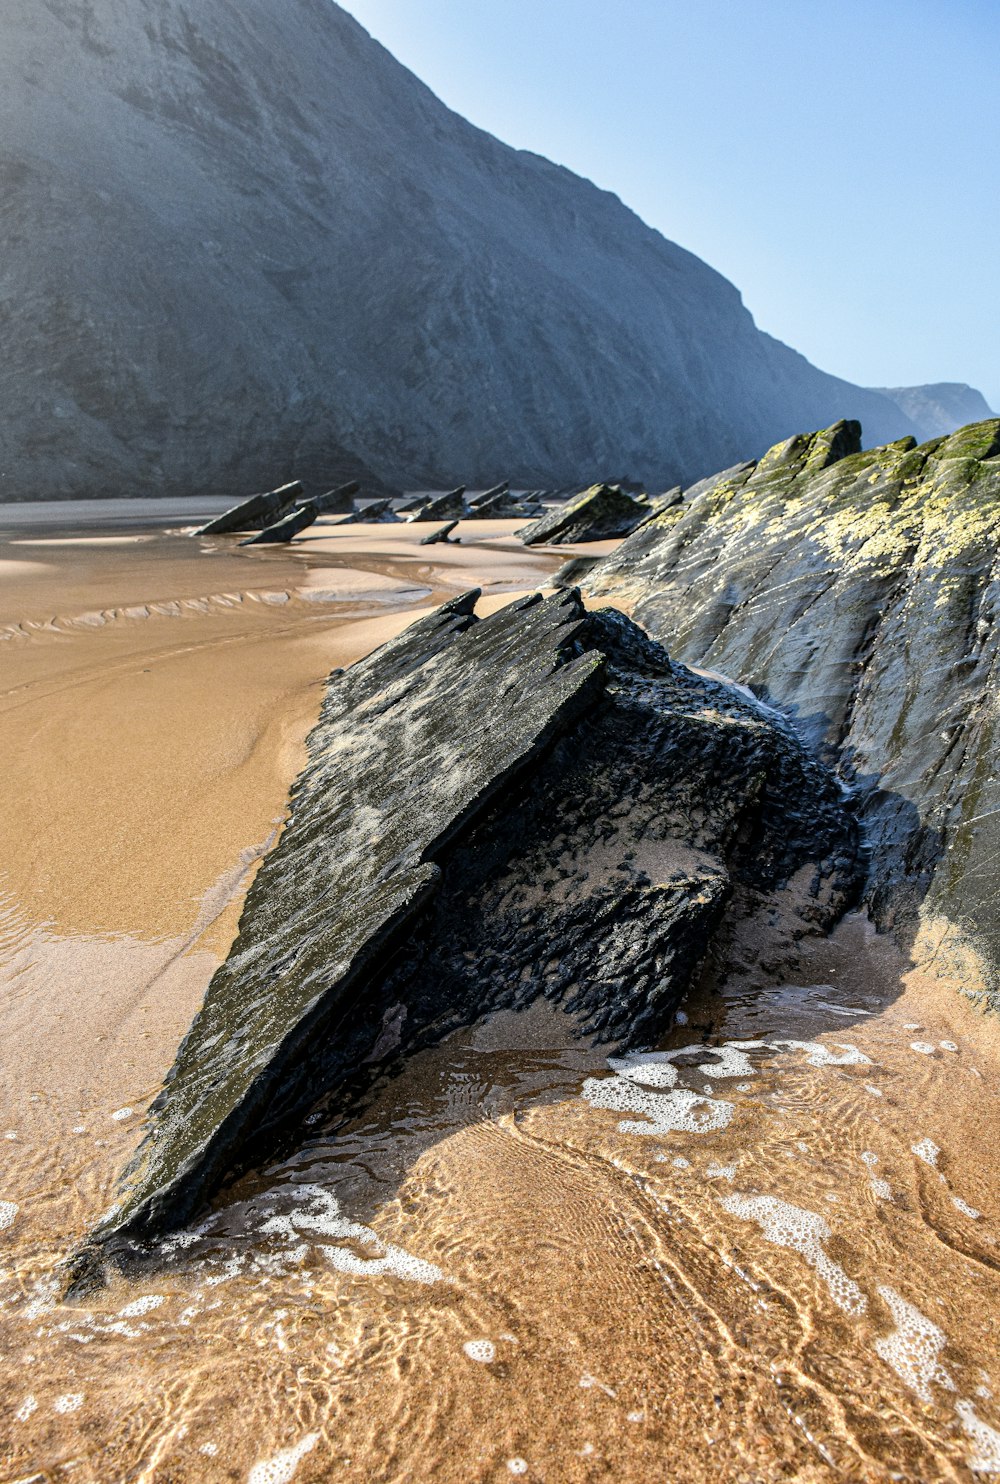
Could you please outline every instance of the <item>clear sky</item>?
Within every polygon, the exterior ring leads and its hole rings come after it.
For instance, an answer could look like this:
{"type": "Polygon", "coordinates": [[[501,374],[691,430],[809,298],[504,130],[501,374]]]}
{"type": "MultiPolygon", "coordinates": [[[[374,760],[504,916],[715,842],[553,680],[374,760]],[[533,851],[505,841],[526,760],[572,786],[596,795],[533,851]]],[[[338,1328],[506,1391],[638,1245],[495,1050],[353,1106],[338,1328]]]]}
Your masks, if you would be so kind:
{"type": "Polygon", "coordinates": [[[643,219],[720,270],[738,286],[757,323],[829,371],[869,386],[962,380],[980,388],[995,411],[1000,407],[1000,0],[409,0],[345,0],[346,9],[453,109],[512,145],[536,151],[617,193],[643,219]]]}

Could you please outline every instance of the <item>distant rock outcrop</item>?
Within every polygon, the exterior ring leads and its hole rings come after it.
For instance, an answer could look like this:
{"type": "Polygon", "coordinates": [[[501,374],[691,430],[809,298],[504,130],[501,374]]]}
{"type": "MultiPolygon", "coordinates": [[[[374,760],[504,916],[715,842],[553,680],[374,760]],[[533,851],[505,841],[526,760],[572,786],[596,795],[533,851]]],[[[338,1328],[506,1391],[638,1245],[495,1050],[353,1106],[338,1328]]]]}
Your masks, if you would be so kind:
{"type": "Polygon", "coordinates": [[[966,425],[991,418],[996,415],[989,407],[981,392],[963,383],[939,383],[920,386],[873,389],[895,402],[914,425],[918,437],[926,440],[949,434],[966,425]]]}
{"type": "Polygon", "coordinates": [[[141,1244],[186,1221],[229,1176],[255,1162],[302,1121],[338,1117],[384,1064],[491,1010],[545,996],[573,1012],[583,1033],[628,1045],[647,1040],[666,1024],[720,925],[750,918],[778,923],[769,952],[796,962],[800,941],[832,925],[850,902],[860,880],[856,833],[833,775],[807,752],[785,723],[737,691],[678,666],[627,619],[610,610],[587,615],[576,593],[522,600],[479,622],[472,593],[421,619],[369,658],[332,677],[286,825],[250,885],[235,943],[211,984],[150,1115],[145,1138],[111,1212],[74,1257],[71,1280],[77,1291],[100,1282],[107,1262],[128,1262],[141,1244]]]}
{"type": "Polygon", "coordinates": [[[757,328],[734,287],[704,263],[650,229],[613,195],[534,154],[509,148],[451,112],[330,0],[51,0],[5,6],[0,64],[3,207],[0,229],[5,341],[0,368],[0,499],[242,492],[296,471],[310,491],[356,477],[371,491],[494,480],[502,467],[515,486],[563,485],[607,468],[663,488],[754,453],[791,429],[859,416],[876,442],[912,431],[894,401],[826,375],[757,328]]]}
{"type": "Polygon", "coordinates": [[[956,977],[1000,1006],[1000,911],[995,888],[1000,839],[1000,735],[996,702],[1000,681],[1000,420],[992,418],[917,447],[911,438],[861,453],[859,429],[842,423],[821,433],[786,440],[755,463],[740,465],[687,491],[683,503],[648,522],[583,580],[585,592],[621,603],[679,659],[728,675],[786,714],[811,748],[837,768],[850,791],[872,853],[867,898],[878,923],[896,928],[922,959],[961,965],[956,977]]]}
{"type": "Polygon", "coordinates": [[[616,486],[600,484],[591,487],[563,505],[552,510],[519,533],[525,545],[559,545],[625,537],[652,514],[652,507],[637,500],[616,486]]]}
{"type": "Polygon", "coordinates": [[[215,535],[236,533],[248,530],[263,529],[285,518],[294,508],[303,495],[303,487],[299,481],[292,481],[272,491],[251,496],[208,522],[197,531],[196,535],[215,535]]]}

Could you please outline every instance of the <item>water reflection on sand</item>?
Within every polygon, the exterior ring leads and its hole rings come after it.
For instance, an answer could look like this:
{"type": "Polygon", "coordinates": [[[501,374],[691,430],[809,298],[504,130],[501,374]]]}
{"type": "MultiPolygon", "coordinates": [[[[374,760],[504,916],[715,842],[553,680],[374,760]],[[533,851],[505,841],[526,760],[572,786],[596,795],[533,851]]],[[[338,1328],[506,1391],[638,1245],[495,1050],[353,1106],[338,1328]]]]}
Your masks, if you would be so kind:
{"type": "MultiPolygon", "coordinates": [[[[225,621],[263,674],[246,749],[226,757],[227,702],[205,692],[199,644],[172,656],[125,790],[105,821],[54,778],[59,807],[39,839],[9,819],[0,945],[3,1082],[0,1125],[0,1328],[4,1479],[317,1481],[322,1480],[690,1480],[963,1479],[1000,1472],[998,1209],[994,1163],[999,1056],[995,1029],[957,995],[908,970],[860,917],[803,951],[807,969],[794,984],[722,974],[711,965],[663,1044],[639,1056],[588,1047],[561,1011],[545,1004],[468,1028],[384,1079],[348,1125],[311,1128],[295,1156],[240,1182],[202,1222],[167,1239],[139,1275],[73,1307],[58,1302],[58,1261],[114,1195],[114,1175],[137,1140],[143,1111],[228,940],[243,886],[279,815],[301,736],[278,724],[290,707],[305,730],[344,620],[321,609],[320,621],[240,610],[192,618],[191,637],[213,641],[225,621]],[[223,793],[234,769],[242,780],[203,838],[177,793],[198,756],[223,793]],[[198,745],[140,766],[143,749],[187,684],[198,745]],[[58,820],[81,860],[96,839],[108,862],[104,891],[84,890],[66,864],[58,820]]],[[[101,689],[102,666],[157,673],[159,637],[97,652],[92,634],[44,632],[22,644],[59,651],[29,674],[0,724],[37,791],[48,776],[30,738],[65,723],[80,696],[114,743],[118,686],[101,689]]],[[[105,796],[124,763],[96,759],[105,796]]]]}

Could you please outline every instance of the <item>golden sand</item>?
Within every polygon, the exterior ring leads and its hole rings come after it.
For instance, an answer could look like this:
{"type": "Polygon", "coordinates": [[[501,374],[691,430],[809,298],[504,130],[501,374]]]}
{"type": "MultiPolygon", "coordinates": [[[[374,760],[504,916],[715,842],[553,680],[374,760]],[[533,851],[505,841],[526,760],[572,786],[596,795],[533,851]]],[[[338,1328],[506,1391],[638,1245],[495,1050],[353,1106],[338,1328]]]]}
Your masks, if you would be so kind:
{"type": "Polygon", "coordinates": [[[278,826],[329,669],[352,662],[446,596],[482,584],[491,607],[539,583],[571,552],[525,552],[503,526],[467,525],[461,547],[417,548],[417,527],[317,528],[289,551],[170,536],[18,539],[0,552],[0,740],[8,767],[2,831],[0,1194],[0,1480],[114,1481],[464,1481],[970,1479],[1000,1469],[999,1262],[995,1145],[1000,1047],[996,1028],[954,990],[912,970],[857,916],[808,951],[802,982],[751,991],[708,970],[663,1048],[699,1047],[677,1065],[677,1087],[732,1109],[724,1125],[665,1127],[663,1090],[636,1081],[633,1111],[609,1110],[603,1086],[623,1077],[552,1008],[498,1016],[413,1059],[337,1137],[317,1133],[286,1161],[247,1180],[138,1278],[72,1308],[56,1301],[56,1264],[113,1197],[115,1174],[138,1138],[143,1114],[230,939],[248,877],[278,826]],[[703,1043],[744,1042],[726,1077],[703,1043]]]}

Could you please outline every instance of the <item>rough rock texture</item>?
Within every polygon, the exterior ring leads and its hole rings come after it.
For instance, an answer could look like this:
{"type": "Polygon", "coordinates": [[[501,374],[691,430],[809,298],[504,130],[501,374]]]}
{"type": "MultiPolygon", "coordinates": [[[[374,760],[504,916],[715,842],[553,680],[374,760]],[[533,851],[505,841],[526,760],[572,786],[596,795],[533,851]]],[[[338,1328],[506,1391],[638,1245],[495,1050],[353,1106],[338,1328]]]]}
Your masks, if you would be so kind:
{"type": "Polygon", "coordinates": [[[535,501],[530,496],[519,498],[514,496],[508,490],[495,493],[487,499],[482,499],[467,509],[465,515],[465,519],[498,519],[530,517],[537,508],[535,501]]]}
{"type": "Polygon", "coordinates": [[[277,522],[267,526],[256,535],[240,543],[244,546],[256,544],[273,544],[288,543],[299,533],[313,524],[318,517],[319,511],[315,503],[308,501],[292,508],[290,512],[277,522]]]}
{"type": "Polygon", "coordinates": [[[963,383],[939,383],[921,386],[873,389],[895,402],[914,425],[918,438],[927,439],[947,435],[965,425],[992,418],[996,415],[990,408],[979,391],[963,383]]]}
{"type": "Polygon", "coordinates": [[[419,545],[430,545],[442,543],[447,543],[452,532],[458,524],[458,520],[452,520],[436,530],[424,536],[420,540],[419,545]]]}
{"type": "Polygon", "coordinates": [[[353,513],[346,516],[335,524],[340,525],[355,523],[390,523],[401,519],[393,508],[389,499],[370,501],[365,506],[355,509],[353,513]]]}
{"type": "Polygon", "coordinates": [[[294,481],[269,492],[253,495],[202,526],[195,534],[200,535],[226,534],[255,529],[263,529],[281,520],[292,511],[296,502],[303,496],[303,487],[299,481],[294,481]]]}
{"type": "Polygon", "coordinates": [[[616,486],[598,484],[589,488],[565,504],[551,511],[518,533],[525,545],[554,545],[611,539],[628,535],[650,515],[650,508],[616,486]]]}
{"type": "Polygon", "coordinates": [[[852,789],[873,856],[867,896],[877,919],[911,941],[922,929],[942,965],[972,951],[963,973],[1000,1004],[1000,924],[995,866],[1000,852],[1000,779],[998,775],[998,609],[1000,597],[1000,420],[987,420],[915,448],[911,439],[860,453],[857,429],[845,424],[775,446],[757,463],[738,466],[686,493],[684,503],[647,523],[583,581],[588,593],[622,602],[677,658],[724,673],[787,713],[812,748],[837,767],[852,789]]]}
{"type": "Polygon", "coordinates": [[[453,490],[434,497],[428,500],[413,513],[410,518],[418,521],[460,518],[465,514],[464,486],[459,486],[453,490]]]}
{"type": "Polygon", "coordinates": [[[494,480],[502,466],[516,485],[561,484],[610,469],[666,487],[755,452],[792,429],[857,415],[876,441],[912,431],[894,402],[826,375],[756,328],[736,289],[708,266],[647,227],[613,195],[533,154],[511,149],[454,115],[331,0],[48,0],[5,5],[0,63],[3,211],[0,217],[0,286],[5,332],[0,372],[0,491],[3,499],[242,490],[277,482],[290,467],[313,489],[356,476],[377,493],[376,475],[396,488],[494,480]]]}
{"type": "Polygon", "coordinates": [[[467,502],[472,508],[485,503],[497,496],[507,493],[510,485],[506,480],[469,497],[467,502]]]}
{"type": "Polygon", "coordinates": [[[319,514],[350,514],[354,508],[353,497],[359,493],[361,486],[358,480],[351,480],[322,494],[313,497],[312,501],[319,514]]]}
{"type": "Polygon", "coordinates": [[[556,589],[565,589],[578,586],[586,576],[601,559],[595,556],[576,556],[564,563],[552,576],[549,584],[556,589]]]}
{"type": "Polygon", "coordinates": [[[611,611],[587,615],[573,592],[523,600],[477,622],[471,594],[424,618],[369,658],[331,678],[320,721],[309,739],[310,762],[293,790],[290,819],[248,892],[236,942],[215,977],[151,1114],[146,1140],[125,1179],[119,1205],[72,1264],[76,1287],[99,1281],[106,1258],[125,1260],[136,1242],[186,1220],[224,1180],[300,1129],[304,1113],[340,1117],[379,1067],[489,1010],[546,995],[576,1014],[585,1033],[630,1044],[647,1039],[667,1022],[726,912],[785,923],[772,951],[795,955],[797,938],[827,928],[849,904],[858,884],[857,835],[832,774],[810,755],[784,723],[733,689],[676,666],[628,620],[611,611]]]}

